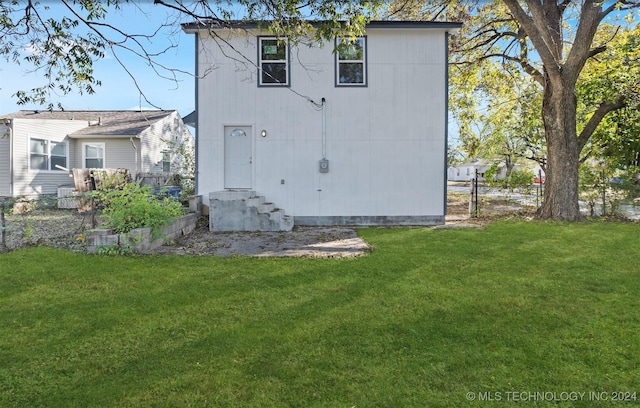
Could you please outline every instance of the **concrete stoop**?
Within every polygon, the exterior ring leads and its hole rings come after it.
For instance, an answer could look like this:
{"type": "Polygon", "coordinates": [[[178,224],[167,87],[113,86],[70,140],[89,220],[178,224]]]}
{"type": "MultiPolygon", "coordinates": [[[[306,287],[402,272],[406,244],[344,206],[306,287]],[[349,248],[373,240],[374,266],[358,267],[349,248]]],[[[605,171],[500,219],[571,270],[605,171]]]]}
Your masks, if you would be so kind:
{"type": "Polygon", "coordinates": [[[210,230],[218,232],[241,231],[291,231],[294,223],[293,217],[286,215],[284,210],[277,208],[274,203],[267,202],[263,196],[257,196],[255,191],[249,190],[226,190],[209,193],[209,210],[210,230]]]}

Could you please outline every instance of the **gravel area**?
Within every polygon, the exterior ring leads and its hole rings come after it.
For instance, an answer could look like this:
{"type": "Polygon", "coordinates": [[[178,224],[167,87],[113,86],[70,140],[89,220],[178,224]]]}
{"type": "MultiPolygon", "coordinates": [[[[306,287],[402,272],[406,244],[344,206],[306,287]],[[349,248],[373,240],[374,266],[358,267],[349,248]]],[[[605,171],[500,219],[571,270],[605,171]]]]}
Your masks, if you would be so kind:
{"type": "MultiPolygon", "coordinates": [[[[247,256],[312,257],[335,258],[360,256],[370,251],[369,245],[357,236],[355,229],[339,227],[296,227],[290,232],[250,232],[214,233],[209,231],[206,217],[202,217],[195,230],[156,250],[156,254],[167,254],[201,256],[247,256]]],[[[43,245],[80,251],[84,249],[84,232],[93,227],[90,215],[82,215],[74,210],[39,210],[21,215],[6,215],[5,220],[4,242],[0,242],[0,252],[28,246],[43,245]]]]}
{"type": "Polygon", "coordinates": [[[353,228],[333,227],[295,227],[291,232],[213,232],[209,231],[206,217],[201,222],[195,230],[189,234],[181,237],[174,242],[159,248],[155,251],[161,254],[233,256],[280,257],[299,257],[332,258],[354,257],[366,254],[370,249],[369,245],[359,237],[353,228]]]}
{"type": "Polygon", "coordinates": [[[22,247],[42,245],[70,249],[82,249],[83,233],[92,227],[92,219],[90,215],[82,215],[74,210],[38,210],[24,214],[17,214],[5,215],[4,223],[5,227],[0,244],[0,251],[18,249],[22,247]]]}

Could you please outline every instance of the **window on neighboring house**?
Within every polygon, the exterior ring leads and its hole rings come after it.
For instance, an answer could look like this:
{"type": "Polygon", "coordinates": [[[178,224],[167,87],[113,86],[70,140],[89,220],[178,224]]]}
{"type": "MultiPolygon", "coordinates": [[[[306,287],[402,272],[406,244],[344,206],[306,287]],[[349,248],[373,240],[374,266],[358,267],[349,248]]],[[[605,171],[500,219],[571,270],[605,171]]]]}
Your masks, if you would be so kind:
{"type": "Polygon", "coordinates": [[[166,150],[165,149],[162,153],[162,172],[167,173],[171,172],[171,155],[170,151],[166,150]]]}
{"type": "Polygon", "coordinates": [[[359,37],[352,41],[346,40],[336,39],[336,86],[367,86],[366,47],[366,37],[359,37]]]}
{"type": "Polygon", "coordinates": [[[288,45],[286,40],[273,37],[258,37],[259,43],[259,65],[260,69],[259,78],[259,85],[264,86],[289,85],[289,52],[288,45]]]}
{"type": "Polygon", "coordinates": [[[104,143],[83,143],[83,162],[85,168],[104,168],[105,162],[105,147],[104,143]]]}
{"type": "Polygon", "coordinates": [[[40,139],[30,138],[30,155],[29,168],[33,170],[51,170],[64,171],[56,167],[56,165],[67,168],[67,142],[56,142],[44,139],[40,139]]]}

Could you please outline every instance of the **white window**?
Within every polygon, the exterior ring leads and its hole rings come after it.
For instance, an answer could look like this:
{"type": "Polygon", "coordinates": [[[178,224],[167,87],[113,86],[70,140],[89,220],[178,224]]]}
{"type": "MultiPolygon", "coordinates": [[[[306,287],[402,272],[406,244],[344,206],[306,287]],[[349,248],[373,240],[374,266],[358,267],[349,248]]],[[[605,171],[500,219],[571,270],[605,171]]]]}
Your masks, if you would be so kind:
{"type": "Polygon", "coordinates": [[[104,143],[83,143],[83,164],[85,168],[104,168],[105,162],[105,147],[104,143]]]}
{"type": "Polygon", "coordinates": [[[348,40],[336,39],[336,86],[367,86],[366,47],[366,37],[359,37],[352,41],[348,40]]]}
{"type": "Polygon", "coordinates": [[[166,150],[165,149],[162,153],[162,172],[167,173],[171,172],[171,155],[170,151],[166,150]]]}
{"type": "Polygon", "coordinates": [[[64,171],[55,165],[67,168],[67,159],[68,155],[66,142],[56,142],[44,139],[31,138],[29,154],[30,154],[29,167],[32,170],[45,170],[64,171]]]}
{"type": "Polygon", "coordinates": [[[259,78],[259,86],[276,86],[289,85],[289,52],[287,40],[274,37],[258,37],[259,45],[259,65],[260,69],[259,78]]]}

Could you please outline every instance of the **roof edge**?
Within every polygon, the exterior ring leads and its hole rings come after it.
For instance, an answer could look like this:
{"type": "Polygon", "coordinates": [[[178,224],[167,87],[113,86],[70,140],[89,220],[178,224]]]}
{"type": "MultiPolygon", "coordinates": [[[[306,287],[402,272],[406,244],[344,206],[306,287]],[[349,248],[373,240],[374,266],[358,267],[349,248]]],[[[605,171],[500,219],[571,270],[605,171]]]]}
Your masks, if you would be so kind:
{"type": "MultiPolygon", "coordinates": [[[[462,22],[426,21],[390,20],[375,20],[366,24],[365,29],[370,28],[382,28],[395,29],[399,28],[406,29],[444,29],[448,31],[458,31],[462,26],[462,22]]],[[[187,33],[194,33],[198,31],[212,29],[216,30],[233,29],[248,29],[265,28],[269,21],[256,21],[230,20],[227,24],[223,24],[213,21],[206,21],[185,23],[181,24],[183,30],[187,33]]],[[[318,20],[319,21],[309,21],[314,27],[327,22],[318,20]]]]}

